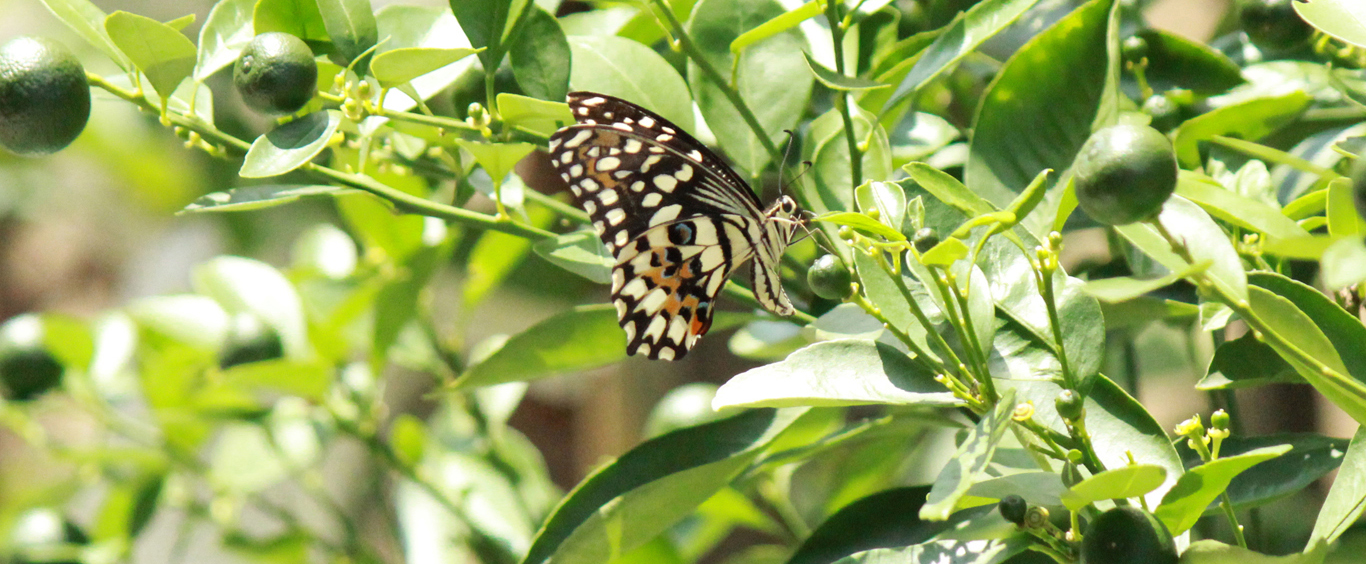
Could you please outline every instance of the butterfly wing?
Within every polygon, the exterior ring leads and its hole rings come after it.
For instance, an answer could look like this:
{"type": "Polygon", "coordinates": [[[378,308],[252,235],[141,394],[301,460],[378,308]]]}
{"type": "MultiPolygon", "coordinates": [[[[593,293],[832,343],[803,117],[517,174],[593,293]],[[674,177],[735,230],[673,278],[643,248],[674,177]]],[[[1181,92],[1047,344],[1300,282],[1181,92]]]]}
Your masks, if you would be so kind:
{"type": "Polygon", "coordinates": [[[621,324],[628,334],[628,353],[666,359],[681,358],[710,327],[713,301],[733,269],[755,254],[755,245],[764,238],[764,215],[750,188],[709,149],[663,118],[626,101],[598,94],[577,92],[570,94],[569,103],[578,123],[555,132],[550,141],[551,157],[557,170],[569,185],[578,205],[588,212],[595,229],[615,258],[612,293],[621,324]]]}

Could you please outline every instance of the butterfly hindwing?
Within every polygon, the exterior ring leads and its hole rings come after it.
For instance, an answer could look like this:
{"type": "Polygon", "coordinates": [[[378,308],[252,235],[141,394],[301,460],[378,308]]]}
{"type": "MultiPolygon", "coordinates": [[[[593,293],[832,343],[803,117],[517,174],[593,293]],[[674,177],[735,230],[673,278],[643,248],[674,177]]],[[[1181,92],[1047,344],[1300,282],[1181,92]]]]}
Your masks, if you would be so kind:
{"type": "Polygon", "coordinates": [[[627,352],[657,359],[677,359],[685,355],[710,326],[715,299],[731,272],[761,249],[766,264],[755,266],[755,282],[767,288],[760,302],[775,312],[792,312],[773,265],[792,235],[787,225],[776,231],[748,186],[711,151],[665,119],[626,101],[594,93],[571,92],[568,103],[578,123],[557,131],[550,140],[551,157],[558,172],[570,186],[577,204],[587,212],[598,234],[614,257],[612,298],[628,338],[627,352]]]}

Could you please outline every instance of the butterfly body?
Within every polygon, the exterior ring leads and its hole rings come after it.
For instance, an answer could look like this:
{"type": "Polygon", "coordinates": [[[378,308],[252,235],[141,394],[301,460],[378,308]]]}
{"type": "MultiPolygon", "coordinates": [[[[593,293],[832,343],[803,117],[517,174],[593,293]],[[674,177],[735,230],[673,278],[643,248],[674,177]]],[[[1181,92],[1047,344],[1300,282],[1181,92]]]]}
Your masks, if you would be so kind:
{"type": "Polygon", "coordinates": [[[793,307],[781,285],[777,264],[800,223],[795,202],[785,196],[764,209],[747,184],[706,147],[662,117],[621,99],[589,92],[573,92],[568,101],[576,122],[551,135],[550,149],[555,168],[569,185],[577,204],[587,212],[599,237],[616,259],[612,275],[612,298],[628,340],[627,353],[669,360],[683,357],[710,327],[715,299],[731,272],[747,260],[755,259],[752,282],[756,297],[765,308],[779,315],[792,315],[793,307]]]}

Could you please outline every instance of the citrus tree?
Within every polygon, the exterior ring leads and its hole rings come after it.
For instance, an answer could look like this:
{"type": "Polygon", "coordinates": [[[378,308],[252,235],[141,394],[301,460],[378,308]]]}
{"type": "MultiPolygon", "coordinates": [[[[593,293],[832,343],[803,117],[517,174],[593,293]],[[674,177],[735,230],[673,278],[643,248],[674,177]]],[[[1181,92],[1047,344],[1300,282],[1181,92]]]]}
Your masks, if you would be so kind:
{"type": "MultiPolygon", "coordinates": [[[[144,559],[150,522],[172,514],[180,519],[171,559],[205,538],[245,562],[1059,562],[1355,562],[1351,529],[1366,501],[1366,442],[1313,434],[1250,435],[1232,390],[1284,383],[1306,384],[1355,422],[1366,422],[1366,328],[1360,319],[1366,267],[1363,56],[1366,10],[1349,0],[1241,1],[1209,46],[1146,25],[1141,1],[646,0],[623,4],[512,0],[452,0],[448,7],[372,6],[368,0],[220,0],[191,39],[191,16],[166,22],[77,0],[41,1],[115,71],[89,74],[62,44],[25,36],[0,46],[0,145],[17,154],[46,155],[69,145],[90,119],[91,95],[137,107],[194,150],[235,167],[234,188],[202,195],[182,213],[246,215],[270,207],[325,204],[337,219],[298,238],[288,265],[222,255],[193,270],[193,292],[138,299],[91,318],[31,312],[0,326],[1,420],[12,432],[78,472],[0,510],[6,552],[17,561],[117,562],[144,559]],[[534,444],[508,423],[532,381],[621,362],[641,330],[658,346],[674,325],[636,284],[635,241],[666,258],[690,245],[724,250],[701,263],[721,304],[679,331],[720,341],[756,367],[667,395],[651,418],[650,437],[561,492],[534,444]],[[1131,357],[1137,329],[1160,321],[1216,344],[1202,380],[1181,393],[1207,395],[1223,409],[1164,428],[1134,393],[1150,377],[1131,357]],[[521,263],[546,265],[528,283],[577,303],[514,334],[468,344],[460,335],[483,320],[440,313],[454,303],[467,311],[519,276],[521,263]],[[358,446],[383,472],[361,505],[347,507],[327,486],[331,451],[358,446]],[[1256,508],[1300,491],[1337,469],[1336,479],[1289,542],[1270,543],[1279,525],[1256,508]],[[777,207],[739,212],[682,199],[670,217],[643,216],[667,194],[750,189],[777,207]],[[398,378],[421,378],[434,413],[393,413],[382,392],[398,378]],[[779,318],[781,289],[724,278],[754,251],[756,264],[779,274],[796,312],[779,318]],[[781,257],[767,257],[739,219],[796,233],[781,257]],[[93,421],[95,439],[71,440],[45,416],[58,404],[93,421]],[[260,132],[216,121],[232,95],[263,116],[260,132]],[[1062,249],[1090,235],[1108,241],[1108,253],[1086,262],[1064,260],[1062,249]],[[608,96],[625,101],[632,122],[587,122],[608,96]],[[666,235],[617,240],[601,222],[669,228],[666,235]],[[676,171],[645,186],[626,182],[652,165],[676,171]],[[460,271],[459,295],[433,295],[438,278],[460,271]],[[646,318],[610,301],[635,295],[646,318]]],[[[651,285],[679,290],[698,277],[655,264],[651,285]]]]}

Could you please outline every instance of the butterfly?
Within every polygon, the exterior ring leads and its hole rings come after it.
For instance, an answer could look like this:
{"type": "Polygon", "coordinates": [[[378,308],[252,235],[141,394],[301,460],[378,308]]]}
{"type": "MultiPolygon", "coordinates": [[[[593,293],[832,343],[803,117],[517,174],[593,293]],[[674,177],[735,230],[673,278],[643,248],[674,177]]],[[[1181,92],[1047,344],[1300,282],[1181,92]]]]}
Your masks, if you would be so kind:
{"type": "Polygon", "coordinates": [[[781,284],[778,262],[802,222],[796,202],[784,195],[765,209],[746,183],[715,154],[683,130],[658,115],[626,100],[590,92],[571,92],[567,101],[576,122],[553,133],[548,144],[554,167],[569,185],[577,204],[587,212],[599,237],[615,258],[610,294],[627,337],[627,352],[665,360],[681,359],[711,327],[716,298],[730,274],[752,257],[752,289],[761,306],[782,317],[795,311],[781,284]]]}

